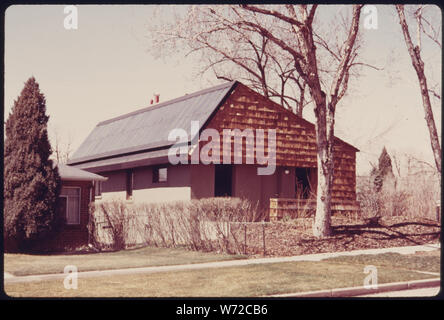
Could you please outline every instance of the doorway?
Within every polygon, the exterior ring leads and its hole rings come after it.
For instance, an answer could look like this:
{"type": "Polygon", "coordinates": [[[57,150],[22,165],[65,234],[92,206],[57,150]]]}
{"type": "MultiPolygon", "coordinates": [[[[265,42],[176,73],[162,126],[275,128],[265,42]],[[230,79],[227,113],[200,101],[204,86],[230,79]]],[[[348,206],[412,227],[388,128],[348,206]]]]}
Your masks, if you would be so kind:
{"type": "Polygon", "coordinates": [[[311,195],[314,190],[314,175],[317,171],[316,172],[316,168],[296,168],[295,173],[296,182],[295,180],[296,185],[295,187],[296,193],[296,197],[302,199],[306,199],[310,198],[311,195]]]}
{"type": "Polygon", "coordinates": [[[218,165],[215,165],[215,188],[214,186],[215,193],[215,197],[227,197],[232,196],[232,172],[233,170],[232,165],[226,164],[222,164],[218,165]]]}

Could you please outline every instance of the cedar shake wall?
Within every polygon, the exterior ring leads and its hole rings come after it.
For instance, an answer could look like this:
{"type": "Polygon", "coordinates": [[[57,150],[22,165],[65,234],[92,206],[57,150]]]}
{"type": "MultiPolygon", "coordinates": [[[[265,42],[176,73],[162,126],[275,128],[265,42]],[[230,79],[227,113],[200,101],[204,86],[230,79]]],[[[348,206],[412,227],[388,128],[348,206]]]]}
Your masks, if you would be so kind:
{"type": "MultiPolygon", "coordinates": [[[[205,127],[218,130],[222,137],[223,129],[237,129],[241,130],[248,129],[276,129],[276,166],[290,167],[313,168],[317,167],[315,126],[282,107],[241,84],[240,83],[205,127]]],[[[356,149],[338,139],[334,148],[335,167],[332,199],[337,201],[346,200],[356,200],[355,164],[356,158],[356,149]]],[[[248,144],[244,138],[243,146],[242,163],[253,160],[256,164],[256,159],[246,156],[246,150],[256,150],[256,146],[248,144]]],[[[264,150],[267,155],[267,133],[265,132],[264,150]]],[[[221,162],[227,150],[223,149],[222,154],[218,154],[221,162]]],[[[232,163],[234,160],[234,150],[231,151],[232,163]]],[[[201,149],[206,142],[200,144],[201,149]]]]}

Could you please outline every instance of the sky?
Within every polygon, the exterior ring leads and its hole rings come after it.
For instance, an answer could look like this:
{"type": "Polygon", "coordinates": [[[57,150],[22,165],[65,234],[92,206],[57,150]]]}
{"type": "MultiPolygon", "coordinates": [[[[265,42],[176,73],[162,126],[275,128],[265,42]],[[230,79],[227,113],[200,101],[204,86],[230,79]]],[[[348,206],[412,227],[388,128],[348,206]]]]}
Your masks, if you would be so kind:
{"type": "MultiPolygon", "coordinates": [[[[210,73],[201,79],[193,76],[199,62],[196,58],[177,56],[155,59],[150,51],[150,42],[147,29],[153,18],[154,5],[122,6],[116,5],[78,6],[78,28],[69,30],[64,27],[65,14],[63,5],[36,5],[32,6],[12,6],[7,9],[5,19],[5,51],[4,116],[6,120],[15,100],[19,95],[27,79],[34,75],[46,97],[50,139],[54,143],[56,131],[64,143],[71,141],[73,151],[77,149],[98,122],[148,106],[154,94],[159,94],[161,102],[220,83],[210,73]]],[[[350,81],[348,95],[342,99],[337,108],[336,135],[355,146],[361,151],[357,154],[357,175],[367,174],[385,145],[390,154],[410,154],[433,165],[433,160],[417,78],[408,55],[395,10],[392,6],[378,5],[378,29],[363,30],[362,54],[361,59],[381,69],[364,68],[359,77],[350,81]]],[[[422,52],[430,85],[441,85],[441,48],[424,39],[422,52]]],[[[439,132],[441,132],[441,102],[433,98],[434,114],[439,132]]],[[[333,15],[338,11],[338,6],[321,6],[318,19],[333,15]]],[[[436,14],[437,29],[441,29],[441,15],[438,7],[428,8],[436,14]]],[[[311,122],[315,120],[312,110],[304,110],[304,117],[311,122]]]]}

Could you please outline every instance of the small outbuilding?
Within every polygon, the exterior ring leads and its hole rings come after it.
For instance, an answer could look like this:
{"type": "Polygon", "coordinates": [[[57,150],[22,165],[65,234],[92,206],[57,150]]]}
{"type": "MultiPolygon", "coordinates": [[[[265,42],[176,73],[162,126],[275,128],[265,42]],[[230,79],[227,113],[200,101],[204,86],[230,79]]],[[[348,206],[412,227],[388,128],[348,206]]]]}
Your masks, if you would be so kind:
{"type": "Polygon", "coordinates": [[[64,217],[64,223],[61,230],[56,236],[54,240],[58,247],[74,247],[88,244],[88,237],[89,207],[90,203],[94,201],[94,190],[96,184],[107,180],[107,178],[78,168],[62,164],[57,165],[62,184],[61,192],[59,196],[58,209],[58,214],[64,217]]]}

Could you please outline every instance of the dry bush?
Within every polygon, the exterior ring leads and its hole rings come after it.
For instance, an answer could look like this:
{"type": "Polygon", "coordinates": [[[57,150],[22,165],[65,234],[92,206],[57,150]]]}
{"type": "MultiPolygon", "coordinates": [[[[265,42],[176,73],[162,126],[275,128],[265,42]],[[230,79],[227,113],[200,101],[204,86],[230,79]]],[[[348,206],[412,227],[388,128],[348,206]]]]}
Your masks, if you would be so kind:
{"type": "Polygon", "coordinates": [[[306,197],[299,187],[296,190],[295,198],[291,200],[290,207],[289,209],[284,211],[281,221],[284,222],[288,222],[292,221],[295,222],[308,221],[312,221],[316,211],[316,193],[310,191],[306,197]]]}
{"type": "Polygon", "coordinates": [[[397,179],[396,183],[385,186],[378,192],[374,189],[374,184],[368,179],[357,182],[357,199],[360,203],[361,213],[363,218],[378,218],[390,216],[401,216],[409,218],[419,218],[436,219],[436,202],[439,198],[439,194],[440,190],[439,181],[430,176],[424,175],[411,175],[405,178],[397,179]]]}
{"type": "Polygon", "coordinates": [[[360,203],[361,217],[365,219],[377,219],[389,216],[400,216],[406,214],[407,202],[409,195],[406,191],[398,188],[394,185],[384,187],[379,191],[377,191],[372,182],[369,180],[364,183],[357,185],[357,199],[360,203]]]}
{"type": "Polygon", "coordinates": [[[114,250],[120,250],[127,247],[128,233],[130,229],[128,226],[130,220],[128,219],[129,215],[128,209],[124,202],[115,200],[109,202],[96,204],[91,206],[91,210],[93,214],[89,226],[91,243],[103,247],[110,247],[114,250]],[[100,245],[101,229],[108,229],[106,241],[100,245]]]}
{"type": "Polygon", "coordinates": [[[258,217],[257,205],[252,205],[248,200],[236,198],[209,198],[207,199],[161,203],[127,203],[123,201],[111,201],[98,203],[92,206],[90,233],[91,244],[98,248],[110,248],[117,250],[137,245],[150,245],[164,247],[184,246],[192,250],[213,251],[232,253],[240,253],[242,249],[242,242],[239,235],[240,223],[256,221],[258,217]]]}
{"type": "Polygon", "coordinates": [[[408,217],[418,217],[436,220],[436,209],[437,203],[440,199],[441,193],[440,178],[437,174],[429,173],[419,174],[411,175],[399,181],[399,188],[404,191],[409,195],[406,201],[406,208],[405,212],[408,217]]]}

